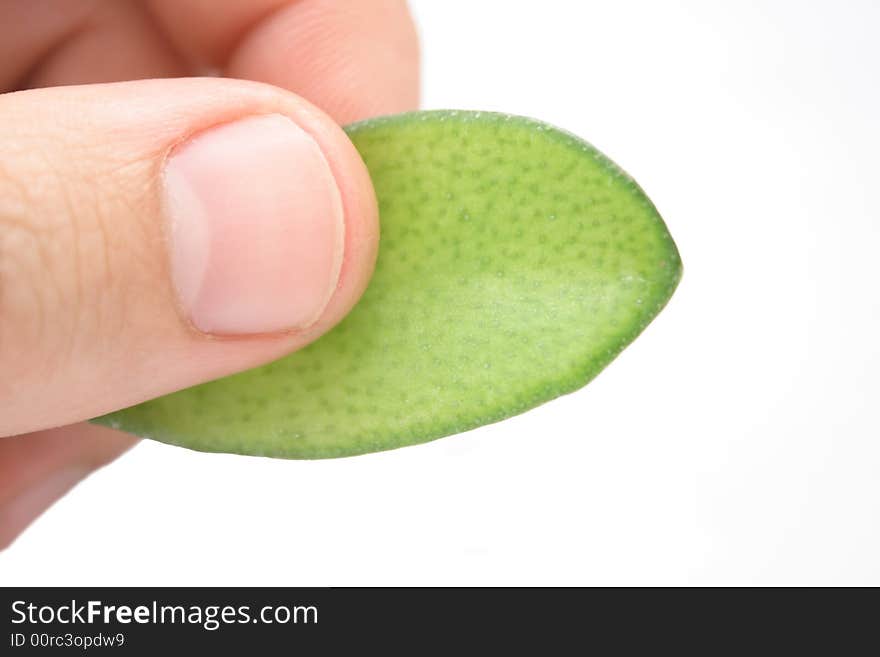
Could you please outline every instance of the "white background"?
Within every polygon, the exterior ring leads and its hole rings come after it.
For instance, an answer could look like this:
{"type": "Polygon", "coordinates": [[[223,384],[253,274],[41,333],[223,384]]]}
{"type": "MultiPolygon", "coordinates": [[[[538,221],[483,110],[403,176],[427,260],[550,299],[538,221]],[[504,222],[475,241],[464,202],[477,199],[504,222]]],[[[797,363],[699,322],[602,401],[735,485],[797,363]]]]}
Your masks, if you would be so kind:
{"type": "Polygon", "coordinates": [[[195,453],[149,441],[84,483],[47,513],[0,557],[0,582],[8,584],[256,584],[260,585],[529,584],[880,584],[880,202],[877,195],[880,140],[880,2],[490,2],[421,0],[412,2],[424,42],[424,106],[499,110],[539,117],[584,136],[628,170],[655,200],[682,252],[686,275],[671,303],[644,335],[587,388],[515,419],[422,446],[337,461],[295,462],[195,453]]]}

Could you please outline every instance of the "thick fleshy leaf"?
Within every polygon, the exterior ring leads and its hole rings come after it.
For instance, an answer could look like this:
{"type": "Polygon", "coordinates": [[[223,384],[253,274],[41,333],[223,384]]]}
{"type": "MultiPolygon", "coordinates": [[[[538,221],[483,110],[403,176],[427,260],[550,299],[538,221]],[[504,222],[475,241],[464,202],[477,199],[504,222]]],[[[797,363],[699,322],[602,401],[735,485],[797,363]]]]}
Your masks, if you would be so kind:
{"type": "Polygon", "coordinates": [[[531,119],[481,112],[429,111],[370,120],[346,128],[370,171],[379,201],[382,236],[375,275],[361,301],[340,325],[305,349],[266,366],[186,390],[99,418],[95,421],[154,439],[201,450],[295,458],[337,457],[401,447],[469,429],[513,415],[585,385],[646,327],[669,299],[682,273],[678,252],[658,212],[634,181],[593,147],[570,134],[531,119]]]}

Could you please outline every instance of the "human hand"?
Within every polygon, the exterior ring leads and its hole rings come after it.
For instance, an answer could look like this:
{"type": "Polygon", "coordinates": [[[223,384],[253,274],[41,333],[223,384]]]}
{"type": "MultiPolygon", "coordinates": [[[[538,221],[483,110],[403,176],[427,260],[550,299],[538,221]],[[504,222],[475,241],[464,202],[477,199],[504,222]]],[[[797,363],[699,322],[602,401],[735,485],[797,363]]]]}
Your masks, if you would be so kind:
{"type": "Polygon", "coordinates": [[[0,548],[5,547],[40,513],[84,477],[128,449],[136,439],[83,420],[278,358],[316,339],[346,315],[367,284],[377,250],[378,228],[374,193],[362,161],[338,125],[373,115],[415,109],[418,99],[418,42],[404,1],[396,0],[251,0],[172,0],[126,1],[0,0],[0,92],[0,158],[0,548]],[[209,78],[172,79],[212,72],[235,79],[209,78]]]}

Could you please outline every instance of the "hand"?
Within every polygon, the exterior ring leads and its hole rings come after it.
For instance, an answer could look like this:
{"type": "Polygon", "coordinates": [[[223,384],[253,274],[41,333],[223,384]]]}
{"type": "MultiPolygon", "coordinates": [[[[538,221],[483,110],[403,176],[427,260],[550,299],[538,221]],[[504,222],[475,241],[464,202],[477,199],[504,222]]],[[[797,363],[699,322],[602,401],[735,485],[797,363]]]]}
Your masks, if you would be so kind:
{"type": "Polygon", "coordinates": [[[372,115],[415,109],[418,98],[418,45],[405,2],[394,0],[167,0],[135,1],[0,0],[0,92],[0,146],[0,548],[5,546],[42,511],[93,470],[114,459],[134,443],[133,437],[82,422],[106,412],[270,361],[306,345],[338,322],[359,298],[372,271],[378,240],[377,212],[370,180],[359,156],[338,125],[372,115]],[[237,80],[212,77],[180,79],[214,72],[237,80]]]}

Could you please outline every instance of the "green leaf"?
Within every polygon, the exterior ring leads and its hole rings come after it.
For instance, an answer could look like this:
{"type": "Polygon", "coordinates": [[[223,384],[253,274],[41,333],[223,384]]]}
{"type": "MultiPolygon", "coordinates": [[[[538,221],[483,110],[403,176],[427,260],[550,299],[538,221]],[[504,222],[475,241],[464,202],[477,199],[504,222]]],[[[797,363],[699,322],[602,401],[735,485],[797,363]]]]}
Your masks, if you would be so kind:
{"type": "Polygon", "coordinates": [[[295,458],[339,457],[389,449],[435,439],[512,416],[586,384],[647,326],[669,299],[681,276],[681,263],[675,246],[658,212],[634,181],[593,147],[570,134],[531,119],[482,112],[430,111],[378,118],[346,128],[369,169],[379,201],[382,236],[375,274],[363,298],[343,322],[307,348],[263,367],[198,386],[102,417],[94,421],[168,443],[201,450],[295,458]]]}

